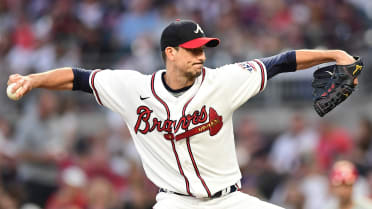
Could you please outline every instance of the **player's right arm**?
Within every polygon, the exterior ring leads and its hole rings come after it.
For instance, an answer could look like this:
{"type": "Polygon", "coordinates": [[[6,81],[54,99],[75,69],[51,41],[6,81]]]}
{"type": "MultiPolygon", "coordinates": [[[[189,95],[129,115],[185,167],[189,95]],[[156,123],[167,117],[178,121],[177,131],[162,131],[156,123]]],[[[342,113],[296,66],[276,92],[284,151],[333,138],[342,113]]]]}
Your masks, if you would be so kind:
{"type": "MultiPolygon", "coordinates": [[[[17,99],[23,96],[33,89],[36,88],[42,88],[54,90],[81,90],[81,88],[79,80],[85,79],[89,79],[90,71],[78,69],[74,69],[70,67],[63,67],[65,68],[60,68],[41,73],[31,74],[23,76],[19,74],[14,74],[10,75],[8,81],[8,85],[15,83],[15,85],[12,90],[13,94],[18,88],[22,87],[22,89],[16,93],[17,99]]],[[[91,93],[89,87],[83,87],[88,89],[87,91],[91,93]]],[[[89,82],[84,82],[87,84],[89,82]]]]}
{"type": "Polygon", "coordinates": [[[32,74],[24,76],[16,74],[9,76],[8,84],[17,83],[12,92],[16,92],[17,99],[19,99],[30,91],[35,88],[42,88],[56,90],[78,90],[93,94],[99,104],[104,106],[116,112],[120,112],[123,116],[126,112],[126,108],[132,105],[129,98],[138,99],[138,95],[134,94],[135,90],[133,90],[134,86],[141,86],[140,81],[144,81],[148,76],[133,70],[88,70],[77,68],[65,67],[67,68],[59,68],[42,73],[32,74]],[[23,88],[17,92],[20,87],[23,88]]]}

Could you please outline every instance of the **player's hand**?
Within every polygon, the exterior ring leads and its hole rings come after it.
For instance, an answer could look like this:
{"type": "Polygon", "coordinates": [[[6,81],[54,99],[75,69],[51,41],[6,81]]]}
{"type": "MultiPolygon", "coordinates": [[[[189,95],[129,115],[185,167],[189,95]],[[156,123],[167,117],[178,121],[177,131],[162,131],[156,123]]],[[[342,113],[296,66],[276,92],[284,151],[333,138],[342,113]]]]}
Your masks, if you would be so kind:
{"type": "Polygon", "coordinates": [[[19,98],[23,97],[26,94],[32,89],[32,82],[31,78],[27,76],[23,76],[19,74],[12,74],[11,76],[10,74],[7,84],[8,86],[12,84],[16,84],[12,87],[11,91],[12,93],[16,93],[16,97],[19,98]],[[16,90],[21,89],[18,91],[16,90]]]}
{"type": "MultiPolygon", "coordinates": [[[[337,56],[338,58],[336,60],[336,64],[339,65],[347,65],[355,63],[355,58],[346,52],[344,51],[339,51],[339,55],[337,56]]],[[[358,78],[355,78],[354,81],[354,86],[357,86],[358,84],[358,78]]]]}
{"type": "Polygon", "coordinates": [[[337,65],[347,65],[355,63],[356,60],[355,60],[353,56],[352,56],[346,52],[341,50],[340,50],[338,51],[337,52],[336,58],[335,60],[337,65]]]}

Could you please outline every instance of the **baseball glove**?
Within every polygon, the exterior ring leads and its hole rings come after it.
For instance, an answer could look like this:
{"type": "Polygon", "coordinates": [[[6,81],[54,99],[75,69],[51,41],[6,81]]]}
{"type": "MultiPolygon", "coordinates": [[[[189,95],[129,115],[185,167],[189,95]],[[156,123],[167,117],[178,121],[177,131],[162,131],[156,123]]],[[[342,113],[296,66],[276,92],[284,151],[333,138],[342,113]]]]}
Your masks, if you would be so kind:
{"type": "Polygon", "coordinates": [[[352,64],[348,65],[333,65],[321,68],[320,68],[313,73],[314,78],[312,83],[313,89],[313,94],[314,108],[317,113],[322,117],[333,109],[351,95],[355,88],[354,81],[358,76],[364,67],[363,63],[360,57],[354,57],[356,61],[352,64]]]}

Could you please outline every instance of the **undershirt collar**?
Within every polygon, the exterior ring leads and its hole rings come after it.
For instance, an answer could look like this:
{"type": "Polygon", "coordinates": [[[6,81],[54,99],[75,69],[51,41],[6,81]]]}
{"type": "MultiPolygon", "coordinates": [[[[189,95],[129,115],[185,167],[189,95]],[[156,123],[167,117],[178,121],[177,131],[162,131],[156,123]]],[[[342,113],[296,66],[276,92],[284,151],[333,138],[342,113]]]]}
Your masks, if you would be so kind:
{"type": "Polygon", "coordinates": [[[175,90],[171,88],[167,85],[165,81],[165,77],[164,77],[166,72],[163,72],[161,76],[161,77],[163,84],[168,91],[172,94],[177,97],[182,95],[185,92],[192,87],[192,85],[188,86],[178,89],[175,90]]]}

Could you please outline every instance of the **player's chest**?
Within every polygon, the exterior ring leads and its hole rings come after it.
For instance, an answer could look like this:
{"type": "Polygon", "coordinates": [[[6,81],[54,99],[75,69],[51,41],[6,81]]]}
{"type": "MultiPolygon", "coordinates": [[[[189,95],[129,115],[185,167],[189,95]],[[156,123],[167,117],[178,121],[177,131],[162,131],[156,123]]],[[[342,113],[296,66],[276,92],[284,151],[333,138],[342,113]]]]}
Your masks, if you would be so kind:
{"type": "Polygon", "coordinates": [[[225,108],[217,103],[210,101],[206,97],[196,94],[188,98],[184,99],[169,100],[153,97],[148,99],[147,101],[140,104],[135,108],[133,116],[134,119],[132,124],[135,134],[151,134],[155,133],[163,135],[164,138],[169,140],[172,139],[181,140],[185,138],[198,135],[204,133],[209,133],[209,135],[213,136],[217,134],[223,126],[224,115],[226,115],[225,108]]]}

